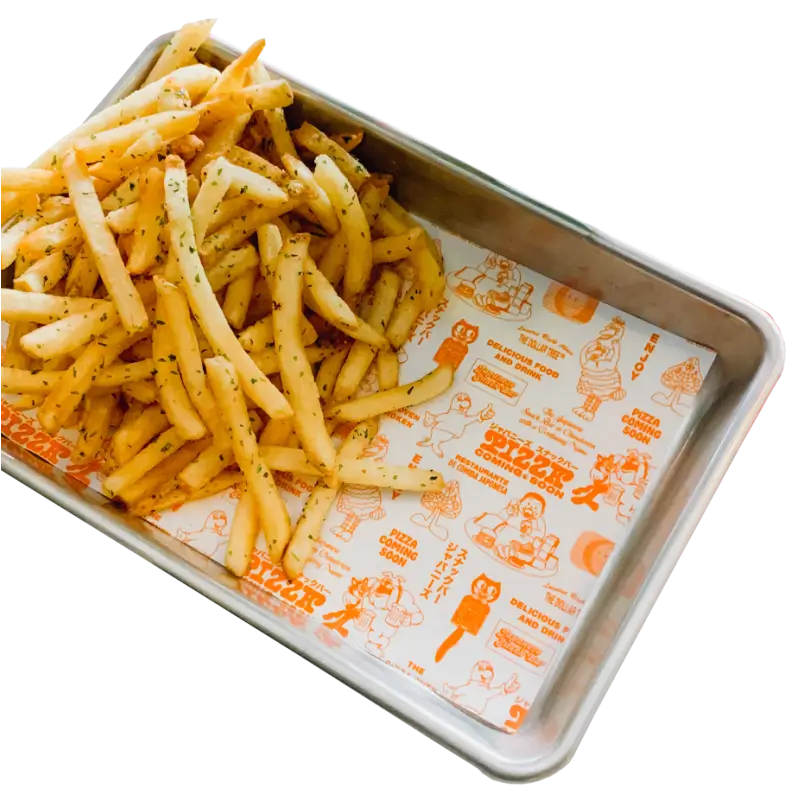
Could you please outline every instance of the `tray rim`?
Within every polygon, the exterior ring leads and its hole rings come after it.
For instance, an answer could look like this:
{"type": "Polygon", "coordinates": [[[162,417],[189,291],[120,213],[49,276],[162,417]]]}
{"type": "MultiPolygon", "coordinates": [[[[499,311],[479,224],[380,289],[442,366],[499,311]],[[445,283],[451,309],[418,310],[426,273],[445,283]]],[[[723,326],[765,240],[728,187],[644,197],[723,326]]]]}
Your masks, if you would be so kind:
{"type": "MultiPolygon", "coordinates": [[[[282,629],[252,602],[122,522],[103,513],[102,507],[76,499],[72,492],[14,456],[2,437],[2,471],[76,516],[288,648],[496,779],[509,782],[524,782],[542,779],[563,768],[571,759],[613,679],[752,424],[780,376],[785,362],[785,345],[778,326],[768,313],[746,300],[658,260],[532,198],[453,157],[367,115],[276,69],[288,81],[369,124],[378,124],[386,134],[426,155],[443,161],[450,168],[560,224],[720,308],[728,309],[755,329],[764,345],[761,359],[737,403],[736,424],[728,426],[706,468],[703,482],[697,486],[651,571],[646,589],[623,625],[594,684],[584,697],[570,724],[551,749],[542,756],[511,759],[447,725],[433,712],[429,713],[399,693],[389,693],[380,685],[363,685],[317,653],[306,650],[302,643],[306,635],[282,629]]],[[[176,32],[171,31],[158,36],[146,45],[92,113],[112,103],[142,64],[153,58],[176,32]]],[[[209,37],[210,44],[236,54],[241,50],[216,37],[209,37]]]]}

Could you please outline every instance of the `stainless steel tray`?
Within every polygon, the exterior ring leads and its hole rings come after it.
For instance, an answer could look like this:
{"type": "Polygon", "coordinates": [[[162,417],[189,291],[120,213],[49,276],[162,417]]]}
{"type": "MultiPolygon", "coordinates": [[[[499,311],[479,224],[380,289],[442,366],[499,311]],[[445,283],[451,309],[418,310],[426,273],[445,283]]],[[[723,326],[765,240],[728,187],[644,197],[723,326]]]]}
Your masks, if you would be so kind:
{"type": "MultiPolygon", "coordinates": [[[[358,648],[331,647],[281,612],[276,603],[259,604],[243,594],[238,582],[216,564],[139,519],[130,518],[97,493],[75,485],[61,473],[4,438],[1,445],[3,470],[306,658],[496,778],[511,781],[537,780],[558,770],[570,760],[602,698],[743,439],[780,374],[784,359],[783,342],[775,325],[765,313],[742,300],[636,252],[585,225],[528,198],[461,163],[291,80],[297,96],[292,112],[333,129],[363,128],[367,134],[359,153],[369,165],[397,175],[398,199],[415,213],[467,239],[523,264],[535,264],[540,272],[647,321],[716,350],[715,391],[699,412],[692,429],[637,525],[637,531],[609,564],[595,598],[578,622],[516,735],[490,728],[358,648]]],[[[101,109],[136,89],[172,34],[164,34],[148,46],[97,108],[101,109]]],[[[199,55],[221,67],[240,52],[214,39],[199,55]]]]}

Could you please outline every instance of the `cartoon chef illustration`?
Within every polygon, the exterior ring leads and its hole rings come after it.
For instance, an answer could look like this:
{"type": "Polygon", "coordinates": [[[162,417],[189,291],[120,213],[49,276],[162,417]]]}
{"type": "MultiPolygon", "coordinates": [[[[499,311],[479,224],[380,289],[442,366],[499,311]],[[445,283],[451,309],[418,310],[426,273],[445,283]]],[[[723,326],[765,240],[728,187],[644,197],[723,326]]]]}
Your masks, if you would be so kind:
{"type": "Polygon", "coordinates": [[[191,531],[185,531],[179,528],[176,533],[176,538],[213,559],[222,554],[227,541],[225,530],[228,521],[226,513],[221,510],[215,510],[210,513],[199,530],[191,531]]]}
{"type": "Polygon", "coordinates": [[[489,702],[496,697],[503,695],[507,695],[519,690],[520,684],[516,673],[503,683],[492,685],[495,675],[494,667],[490,662],[483,660],[476,663],[472,668],[469,680],[464,684],[455,687],[444,682],[442,694],[464,708],[481,715],[485,713],[489,702]]]}
{"type": "Polygon", "coordinates": [[[448,364],[457,370],[468,353],[469,345],[477,339],[479,332],[479,327],[461,319],[453,325],[450,336],[443,341],[434,356],[433,361],[440,365],[448,364]]]}
{"type": "Polygon", "coordinates": [[[625,331],[625,321],[619,317],[614,317],[599,333],[597,337],[586,344],[580,352],[581,373],[576,390],[587,397],[583,405],[572,410],[577,416],[588,421],[593,419],[602,402],[608,400],[620,401],[626,396],[618,368],[620,356],[620,343],[625,331]]]}
{"type": "MultiPolygon", "coordinates": [[[[380,520],[386,516],[386,512],[383,508],[381,491],[379,487],[348,484],[342,490],[337,501],[337,510],[344,515],[344,521],[332,528],[332,533],[342,541],[350,541],[358,526],[365,520],[380,520]]],[[[363,452],[363,457],[367,457],[377,461],[382,461],[388,450],[389,443],[386,437],[379,434],[374,438],[370,444],[363,452]]]]}
{"type": "Polygon", "coordinates": [[[386,648],[401,627],[413,627],[421,624],[424,618],[423,614],[417,605],[414,595],[403,587],[404,578],[390,571],[384,571],[380,577],[371,579],[369,583],[369,588],[362,600],[361,613],[355,627],[368,633],[365,648],[374,655],[384,657],[386,648]]]}
{"type": "Polygon", "coordinates": [[[461,438],[469,425],[479,422],[487,421],[493,418],[495,413],[490,402],[486,407],[476,414],[469,414],[473,402],[467,393],[459,393],[452,398],[449,408],[445,411],[437,414],[427,411],[422,422],[429,430],[428,436],[416,444],[421,447],[430,447],[437,456],[443,457],[442,445],[454,439],[461,438]]]}

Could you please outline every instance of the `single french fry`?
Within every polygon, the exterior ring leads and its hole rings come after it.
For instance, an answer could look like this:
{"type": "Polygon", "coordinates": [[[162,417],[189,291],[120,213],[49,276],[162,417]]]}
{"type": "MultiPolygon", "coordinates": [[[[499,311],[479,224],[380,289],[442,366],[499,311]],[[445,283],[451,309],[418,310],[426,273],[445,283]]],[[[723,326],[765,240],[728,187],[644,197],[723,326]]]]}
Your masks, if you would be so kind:
{"type": "Polygon", "coordinates": [[[396,351],[392,350],[382,350],[377,353],[376,359],[379,389],[382,391],[394,388],[399,385],[399,363],[396,351]]]}
{"type": "Polygon", "coordinates": [[[277,153],[281,156],[287,154],[297,157],[297,152],[290,134],[283,109],[265,109],[263,113],[272,134],[272,139],[277,153]]]}
{"type": "MultiPolygon", "coordinates": [[[[261,351],[274,342],[274,332],[272,314],[247,327],[239,336],[239,340],[245,350],[249,352],[257,352],[261,351]]],[[[300,322],[301,326],[301,342],[305,348],[315,343],[318,337],[317,331],[306,318],[302,317],[300,322]]]]}
{"type": "Polygon", "coordinates": [[[106,333],[87,345],[70,369],[62,373],[56,384],[38,411],[37,418],[44,429],[52,435],[56,434],[75,410],[83,397],[89,390],[96,375],[110,364],[143,333],[129,335],[121,326],[106,333]]]}
{"type": "Polygon", "coordinates": [[[231,177],[226,168],[229,163],[223,158],[218,158],[208,164],[202,184],[192,206],[193,223],[196,241],[202,243],[205,238],[211,220],[218,209],[230,185],[231,177]]]}
{"type": "Polygon", "coordinates": [[[280,446],[285,444],[292,433],[294,429],[293,418],[283,418],[281,419],[270,419],[267,423],[259,439],[259,448],[270,445],[280,446]]]}
{"type": "Polygon", "coordinates": [[[182,161],[173,155],[166,158],[165,190],[167,210],[169,216],[172,247],[177,256],[183,288],[186,293],[193,311],[205,335],[218,354],[223,355],[233,363],[240,377],[246,394],[271,416],[292,416],[291,407],[283,396],[257,367],[238,341],[229,326],[217,302],[197,251],[186,189],[186,172],[182,161]]]}
{"type": "Polygon", "coordinates": [[[314,174],[303,162],[289,154],[282,156],[282,161],[289,175],[298,180],[306,187],[309,193],[308,204],[324,230],[330,235],[334,235],[340,228],[339,220],[328,196],[314,178],[314,174]]]}
{"type": "Polygon", "coordinates": [[[113,432],[111,438],[110,454],[112,459],[118,466],[121,462],[117,460],[117,456],[123,452],[120,443],[122,439],[116,439],[121,431],[130,431],[136,422],[143,413],[146,407],[143,403],[135,400],[126,400],[127,407],[119,424],[113,432]]]}
{"type": "Polygon", "coordinates": [[[230,530],[225,556],[225,567],[236,576],[243,576],[248,572],[254,548],[261,526],[259,511],[254,488],[248,486],[242,492],[235,510],[230,530]]]}
{"type": "Polygon", "coordinates": [[[118,362],[98,372],[92,384],[91,391],[108,388],[115,389],[126,384],[147,380],[151,378],[155,372],[155,359],[144,359],[136,362],[118,362]]]}
{"type": "Polygon", "coordinates": [[[344,274],[348,251],[348,236],[347,231],[344,227],[340,227],[339,231],[333,236],[318,265],[320,271],[332,285],[337,286],[341,281],[344,274]]]}
{"type": "Polygon", "coordinates": [[[160,92],[157,99],[156,110],[158,112],[174,110],[183,110],[192,106],[190,95],[172,79],[168,77],[166,82],[160,92]]]}
{"type": "Polygon", "coordinates": [[[310,123],[304,122],[301,127],[293,132],[293,137],[295,141],[318,157],[323,156],[332,160],[351,185],[357,190],[369,176],[369,171],[351,154],[310,123]]]}
{"type": "Polygon", "coordinates": [[[191,402],[181,379],[172,328],[166,322],[167,316],[163,294],[158,297],[155,323],[152,334],[154,364],[156,369],[155,380],[159,390],[159,399],[171,423],[181,434],[185,440],[195,440],[203,438],[208,430],[191,402]]]}
{"type": "Polygon", "coordinates": [[[208,19],[185,24],[172,38],[167,44],[142,85],[146,86],[167,77],[177,69],[191,63],[198,49],[207,39],[217,19],[208,19]]]}
{"type": "Polygon", "coordinates": [[[259,444],[259,451],[270,469],[281,472],[306,475],[317,477],[322,477],[321,471],[311,463],[304,450],[297,446],[263,445],[259,444]]]}
{"type": "MultiPolygon", "coordinates": [[[[280,366],[277,347],[268,346],[260,351],[251,353],[250,355],[253,361],[265,375],[272,375],[280,371],[280,366]]],[[[304,348],[305,357],[309,364],[313,365],[320,362],[333,353],[337,351],[337,347],[325,345],[312,345],[304,348]]]]}
{"type": "Polygon", "coordinates": [[[360,398],[335,405],[326,410],[326,417],[337,422],[356,422],[428,401],[448,390],[452,384],[454,377],[454,371],[451,365],[442,365],[416,381],[360,398]]]}
{"type": "Polygon", "coordinates": [[[73,149],[83,162],[89,163],[121,157],[129,147],[148,131],[156,131],[165,141],[189,134],[196,128],[201,114],[195,109],[187,109],[183,111],[169,111],[152,114],[116,127],[76,139],[73,144],[73,149]]]}
{"type": "Polygon", "coordinates": [[[373,228],[383,204],[388,196],[388,186],[380,188],[370,181],[363,185],[359,192],[359,197],[361,205],[370,228],[373,228]]]}
{"type": "Polygon", "coordinates": [[[130,505],[145,497],[155,494],[161,494],[173,488],[179,488],[178,474],[202,452],[208,445],[210,439],[199,440],[187,442],[170,451],[170,455],[156,466],[134,482],[119,490],[117,494],[126,504],[130,505]]]}
{"type": "Polygon", "coordinates": [[[255,42],[243,53],[229,64],[220,75],[205,97],[204,101],[226,94],[243,86],[249,69],[257,60],[265,45],[265,39],[260,39],[255,42]]]}
{"type": "MultiPolygon", "coordinates": [[[[289,578],[294,579],[298,577],[312,554],[321,535],[325,520],[336,499],[339,487],[330,487],[319,481],[313,489],[306,502],[283,558],[283,568],[289,578]]],[[[355,458],[361,454],[378,429],[373,420],[356,426],[339,449],[338,457],[355,458]]]]}
{"type": "Polygon", "coordinates": [[[306,259],[304,267],[304,302],[313,311],[336,327],[342,329],[357,328],[359,321],[355,314],[352,310],[338,294],[336,290],[320,271],[310,257],[306,259]]]}
{"type": "Polygon", "coordinates": [[[369,279],[372,267],[371,237],[369,227],[353,186],[342,173],[332,159],[325,155],[316,158],[315,178],[329,197],[347,237],[347,260],[344,272],[344,297],[347,303],[352,303],[365,287],[369,279]]]}
{"type": "Polygon", "coordinates": [[[14,192],[33,193],[47,195],[58,195],[66,192],[66,186],[62,175],[58,172],[53,170],[30,168],[1,168],[0,173],[0,182],[3,192],[14,192]]]}
{"type": "Polygon", "coordinates": [[[45,397],[44,395],[30,394],[21,394],[10,404],[15,408],[19,410],[29,410],[38,407],[44,401],[45,397]]]}
{"type": "Polygon", "coordinates": [[[170,331],[175,348],[179,369],[190,400],[195,407],[209,431],[213,434],[215,443],[225,446],[230,444],[226,429],[221,420],[212,394],[207,384],[198,342],[192,323],[188,302],[182,291],[172,283],[158,277],[153,280],[163,304],[164,319],[156,319],[156,326],[163,322],[170,331]]]}
{"type": "Polygon", "coordinates": [[[409,288],[393,312],[386,330],[386,337],[393,348],[398,351],[407,341],[413,327],[420,315],[424,310],[424,297],[422,287],[415,281],[409,288]]]}
{"type": "Polygon", "coordinates": [[[418,492],[437,491],[444,488],[444,479],[438,471],[405,466],[386,465],[367,458],[340,458],[337,462],[337,477],[340,482],[354,484],[390,488],[401,491],[414,491],[418,492]]]}
{"type": "Polygon", "coordinates": [[[127,175],[122,182],[101,200],[101,207],[106,213],[120,209],[137,202],[140,196],[140,187],[147,170],[158,164],[157,159],[149,159],[127,175]]]}
{"type": "Polygon", "coordinates": [[[261,156],[235,144],[229,151],[227,155],[227,160],[231,163],[240,166],[257,173],[279,184],[283,183],[286,175],[280,168],[261,156]]]}
{"type": "Polygon", "coordinates": [[[273,314],[275,341],[280,371],[285,393],[295,413],[295,430],[310,460],[325,474],[332,474],[335,455],[333,444],[326,429],[313,373],[301,340],[300,324],[302,299],[304,265],[307,258],[308,236],[297,236],[286,240],[274,265],[272,289],[274,309],[273,314]]]}
{"type": "Polygon", "coordinates": [[[87,343],[98,336],[110,330],[119,324],[119,317],[111,301],[95,301],[95,307],[40,327],[20,338],[20,344],[28,353],[37,358],[48,359],[66,354],[87,343]]]}
{"type": "Polygon", "coordinates": [[[124,265],[112,235],[107,226],[101,206],[90,180],[84,164],[80,162],[73,151],[68,151],[63,159],[63,168],[77,218],[104,283],[113,301],[125,330],[131,333],[148,328],[149,323],[144,305],[124,265]]]}
{"type": "Polygon", "coordinates": [[[161,249],[158,237],[160,230],[167,222],[164,207],[164,188],[163,173],[158,167],[152,167],[145,175],[139,201],[134,230],[134,244],[127,263],[127,271],[133,275],[139,275],[146,272],[156,264],[156,258],[160,255],[161,249]]]}
{"type": "Polygon", "coordinates": [[[2,271],[11,266],[16,260],[20,245],[31,233],[44,225],[43,220],[37,216],[28,216],[23,218],[16,222],[3,233],[0,239],[1,259],[2,271]]]}
{"type": "Polygon", "coordinates": [[[259,227],[256,232],[257,236],[259,255],[259,263],[262,276],[267,277],[269,274],[269,267],[280,251],[283,239],[280,229],[274,224],[269,223],[259,227]]]}
{"type": "Polygon", "coordinates": [[[239,329],[243,327],[252,296],[258,269],[253,268],[237,278],[229,284],[225,295],[225,299],[222,307],[224,315],[232,328],[239,329]]]}
{"type": "Polygon", "coordinates": [[[170,426],[169,419],[159,404],[148,405],[138,416],[131,419],[124,419],[121,425],[112,436],[112,452],[115,463],[120,466],[126,463],[138,453],[152,439],[167,430],[170,426]]]}
{"type": "Polygon", "coordinates": [[[221,228],[233,220],[240,217],[246,212],[255,206],[249,198],[244,196],[236,196],[231,198],[227,198],[221,201],[215,208],[209,221],[207,229],[205,233],[206,237],[216,232],[221,228]]]}
{"type": "Polygon", "coordinates": [[[186,440],[181,436],[177,429],[173,426],[162,433],[135,456],[126,463],[113,471],[107,478],[103,484],[104,491],[110,495],[117,495],[124,489],[137,481],[167,458],[176,450],[184,444],[186,440]]]}
{"type": "Polygon", "coordinates": [[[198,129],[205,130],[217,123],[225,117],[262,110],[282,108],[291,104],[293,99],[293,93],[288,83],[284,80],[275,80],[264,83],[243,87],[216,95],[211,102],[204,102],[198,108],[204,113],[198,129]]]}
{"type": "Polygon", "coordinates": [[[80,313],[88,312],[94,309],[103,308],[107,310],[113,306],[110,302],[91,298],[71,298],[45,294],[25,292],[12,289],[1,289],[0,294],[0,305],[2,320],[9,322],[32,322],[44,325],[80,313]]]}
{"type": "MultiPolygon", "coordinates": [[[[221,412],[228,426],[236,460],[247,480],[249,490],[253,492],[258,509],[258,514],[267,542],[269,553],[274,563],[279,563],[291,535],[291,530],[288,512],[275,483],[271,472],[260,455],[257,442],[249,421],[245,401],[234,365],[223,357],[219,356],[205,361],[211,387],[221,412]]],[[[249,565],[249,553],[246,560],[249,565]]]]}
{"type": "MultiPolygon", "coordinates": [[[[64,375],[64,371],[48,371],[42,370],[34,372],[26,367],[7,366],[5,358],[2,368],[2,392],[20,394],[49,394],[64,375]]],[[[6,349],[6,356],[9,350],[6,349]]]]}
{"type": "Polygon", "coordinates": [[[101,450],[109,432],[112,414],[113,410],[116,408],[117,400],[113,394],[95,397],[86,397],[85,404],[79,427],[79,435],[71,455],[73,461],[84,462],[97,457],[101,450]]]}
{"type": "Polygon", "coordinates": [[[36,214],[39,199],[37,194],[29,192],[12,192],[3,190],[0,194],[0,225],[4,225],[15,217],[20,216],[21,218],[32,217],[36,214]]]}
{"type": "Polygon", "coordinates": [[[372,256],[373,264],[395,262],[411,256],[420,244],[423,233],[422,227],[415,226],[400,234],[372,241],[372,256]]]}
{"type": "MultiPolygon", "coordinates": [[[[377,349],[358,340],[353,345],[337,379],[333,394],[334,402],[342,402],[349,399],[354,395],[367,372],[377,352],[377,349]]],[[[376,282],[374,289],[366,310],[366,323],[382,334],[385,330],[401,285],[401,278],[389,269],[384,269],[376,282]]]]}
{"type": "Polygon", "coordinates": [[[131,507],[131,512],[137,516],[146,517],[159,511],[170,508],[174,508],[190,502],[219,494],[230,489],[235,486],[244,482],[244,475],[237,469],[235,470],[227,470],[219,475],[215,479],[196,491],[191,491],[184,489],[175,489],[165,494],[160,494],[147,498],[143,498],[131,507]]]}
{"type": "Polygon", "coordinates": [[[139,208],[139,201],[110,212],[106,216],[106,222],[110,230],[116,235],[133,233],[136,229],[136,220],[139,208]]]}
{"type": "Polygon", "coordinates": [[[258,263],[258,255],[252,245],[247,244],[243,247],[227,252],[219,262],[206,273],[208,282],[214,292],[218,292],[233,281],[245,274],[254,270],[258,263]]]}
{"type": "Polygon", "coordinates": [[[2,361],[3,369],[16,369],[24,371],[28,371],[31,365],[32,360],[28,353],[22,349],[20,342],[20,338],[36,328],[35,323],[29,322],[13,322],[9,324],[7,336],[2,355],[2,361]]]}
{"type": "Polygon", "coordinates": [[[255,203],[270,207],[282,207],[288,200],[288,194],[270,179],[248,169],[226,161],[226,167],[230,176],[230,189],[242,196],[246,196],[255,203]]]}

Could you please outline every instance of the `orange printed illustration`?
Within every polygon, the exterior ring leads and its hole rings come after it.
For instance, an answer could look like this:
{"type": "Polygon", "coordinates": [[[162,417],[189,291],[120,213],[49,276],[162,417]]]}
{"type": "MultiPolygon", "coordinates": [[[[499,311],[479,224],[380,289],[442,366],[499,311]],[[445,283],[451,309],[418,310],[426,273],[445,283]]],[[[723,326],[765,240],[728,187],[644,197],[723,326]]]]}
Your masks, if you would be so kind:
{"type": "Polygon", "coordinates": [[[489,702],[497,697],[506,696],[519,690],[520,685],[515,672],[506,681],[492,685],[495,678],[495,669],[489,661],[483,660],[476,663],[472,668],[469,679],[466,683],[454,686],[447,683],[443,683],[442,694],[460,706],[477,714],[481,715],[486,712],[489,702]]]}
{"type": "Polygon", "coordinates": [[[567,320],[580,324],[586,324],[591,320],[599,303],[598,300],[566,285],[552,281],[543,297],[542,304],[549,311],[567,320]]]}
{"type": "Polygon", "coordinates": [[[522,322],[530,317],[531,311],[530,299],[535,287],[525,279],[523,268],[514,262],[490,252],[477,267],[466,266],[448,276],[448,284],[459,298],[482,311],[495,317],[522,322]]]}
{"type": "Polygon", "coordinates": [[[456,371],[468,353],[469,345],[478,339],[479,327],[461,319],[453,325],[450,336],[444,340],[433,357],[434,362],[440,365],[451,365],[456,371]]]}
{"type": "Polygon", "coordinates": [[[581,534],[573,546],[570,555],[571,562],[578,568],[594,576],[599,576],[615,548],[615,543],[597,533],[590,531],[581,534]]]}
{"type": "Polygon", "coordinates": [[[210,513],[200,529],[191,531],[185,531],[179,527],[176,531],[175,536],[178,540],[187,544],[202,553],[213,559],[223,555],[227,540],[226,529],[228,521],[227,514],[221,510],[215,510],[210,513]]]}
{"type": "Polygon", "coordinates": [[[519,571],[540,577],[553,576],[558,570],[559,559],[556,554],[561,539],[552,534],[548,534],[544,517],[546,502],[543,496],[535,492],[528,492],[520,500],[511,500],[500,513],[485,512],[468,520],[465,526],[466,532],[480,548],[505,565],[519,571]]]}
{"type": "Polygon", "coordinates": [[[671,367],[664,371],[661,377],[661,383],[669,390],[669,394],[662,392],[657,392],[652,395],[653,401],[668,408],[681,417],[692,407],[687,403],[682,403],[681,399],[685,396],[693,398],[697,395],[703,385],[703,378],[700,368],[700,363],[698,357],[691,357],[685,361],[671,367]]]}
{"type": "Polygon", "coordinates": [[[444,657],[461,639],[465,632],[475,636],[480,632],[490,613],[492,604],[499,598],[502,586],[500,582],[492,580],[483,572],[472,581],[470,594],[464,595],[450,621],[456,628],[441,644],[435,654],[435,662],[440,662],[444,657]]]}
{"type": "MultiPolygon", "coordinates": [[[[381,520],[387,515],[383,507],[381,489],[378,487],[347,484],[338,496],[336,510],[344,515],[344,520],[332,528],[331,532],[342,541],[350,541],[355,531],[362,522],[368,520],[381,520]]],[[[389,442],[385,436],[379,434],[363,452],[363,457],[367,457],[377,461],[382,461],[387,453],[389,442]]]]}
{"type": "Polygon", "coordinates": [[[346,637],[350,633],[345,626],[352,620],[354,630],[366,634],[365,649],[374,655],[385,657],[385,651],[400,628],[420,626],[424,618],[413,594],[403,587],[404,577],[385,570],[379,578],[351,579],[350,586],[343,595],[344,609],[323,615],[324,625],[346,637]]]}
{"type": "Polygon", "coordinates": [[[602,402],[608,400],[620,401],[626,396],[618,368],[620,356],[620,343],[625,331],[625,321],[619,317],[615,317],[602,328],[597,337],[586,344],[580,352],[581,373],[576,390],[586,398],[582,406],[574,408],[573,412],[581,418],[589,421],[593,419],[602,402]]]}
{"type": "Polygon", "coordinates": [[[641,500],[647,488],[651,468],[651,455],[630,448],[625,454],[598,455],[596,461],[589,474],[591,484],[573,489],[571,501],[576,505],[585,505],[593,511],[599,511],[599,499],[605,504],[616,508],[616,521],[626,526],[635,511],[636,506],[633,501],[641,500]]]}
{"type": "Polygon", "coordinates": [[[495,413],[491,403],[478,412],[473,414],[469,413],[472,407],[472,398],[464,392],[456,394],[452,399],[449,407],[445,412],[435,413],[426,410],[423,420],[424,426],[429,429],[428,437],[416,443],[421,447],[430,447],[435,454],[440,457],[445,456],[441,446],[463,436],[468,426],[476,423],[489,421],[494,417],[495,413]]]}
{"type": "Polygon", "coordinates": [[[443,525],[438,523],[440,518],[456,519],[462,511],[462,503],[459,483],[455,480],[449,480],[441,490],[426,492],[422,495],[420,501],[423,508],[430,512],[427,516],[419,511],[411,516],[411,522],[429,530],[432,535],[444,541],[449,537],[448,529],[443,525]]]}

